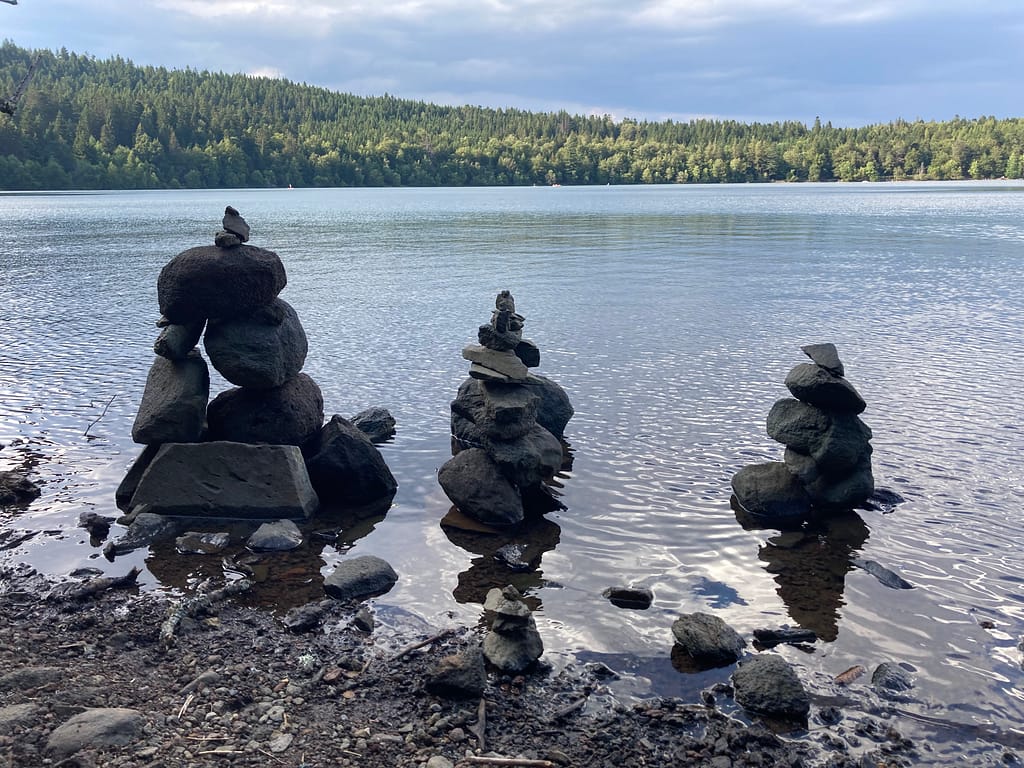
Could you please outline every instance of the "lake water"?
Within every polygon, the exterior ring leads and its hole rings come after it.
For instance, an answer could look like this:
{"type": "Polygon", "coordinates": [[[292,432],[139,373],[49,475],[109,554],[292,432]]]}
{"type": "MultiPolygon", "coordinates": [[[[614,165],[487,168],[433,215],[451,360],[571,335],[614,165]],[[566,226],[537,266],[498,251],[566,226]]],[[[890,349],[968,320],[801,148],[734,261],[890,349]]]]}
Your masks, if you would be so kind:
{"type": "Polygon", "coordinates": [[[1003,747],[1023,744],[1024,684],[1018,640],[1024,633],[1024,346],[1024,185],[1008,183],[558,188],[219,191],[0,196],[0,460],[0,470],[29,465],[44,493],[29,508],[0,510],[0,559],[60,575],[87,564],[117,575],[137,563],[147,590],[183,590],[221,572],[221,559],[187,559],[159,547],[107,562],[76,521],[83,510],[115,515],[113,491],[138,450],[129,437],[152,355],[158,271],[176,252],[211,241],[226,203],[237,207],[253,228],[252,243],[278,252],[289,274],[284,297],[301,317],[311,345],[305,369],[323,389],[327,412],[350,416],[370,405],[387,406],[398,420],[398,435],[381,449],[401,487],[385,519],[315,521],[314,528],[342,528],[341,535],[275,561],[257,599],[278,609],[317,593],[319,578],[347,553],[384,556],[402,577],[375,605],[393,623],[440,626],[478,622],[485,588],[514,581],[530,594],[550,659],[600,659],[627,673],[621,693],[686,695],[729,676],[729,668],[687,676],[670,665],[671,623],[680,612],[713,611],[749,638],[754,628],[800,624],[819,633],[813,652],[780,648],[821,701],[843,692],[830,679],[852,665],[897,660],[914,666],[917,687],[898,719],[901,730],[932,743],[931,763],[956,763],[965,747],[979,764],[997,762],[1003,747]],[[494,539],[448,533],[438,524],[450,507],[435,472],[450,456],[448,406],[469,366],[460,353],[507,287],[543,356],[539,370],[565,387],[577,411],[565,432],[575,460],[559,479],[565,509],[524,539],[541,562],[532,574],[511,574],[493,561],[494,539]],[[783,448],[765,435],[765,418],[805,343],[835,342],[851,379],[868,402],[876,483],[906,498],[891,514],[865,511],[821,531],[744,530],[730,507],[730,476],[745,463],[781,459],[783,448]],[[656,601],[648,611],[620,611],[601,596],[603,588],[623,583],[649,586],[656,601]],[[894,591],[849,562],[858,556],[901,572],[917,588],[894,591]]]}

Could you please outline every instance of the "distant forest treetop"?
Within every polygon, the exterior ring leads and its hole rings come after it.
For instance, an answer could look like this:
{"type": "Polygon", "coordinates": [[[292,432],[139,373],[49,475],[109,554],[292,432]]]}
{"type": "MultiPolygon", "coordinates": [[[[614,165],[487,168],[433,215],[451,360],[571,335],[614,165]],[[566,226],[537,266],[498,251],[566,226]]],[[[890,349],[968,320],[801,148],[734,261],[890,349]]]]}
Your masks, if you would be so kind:
{"type": "Polygon", "coordinates": [[[685,183],[915,179],[1024,178],[1024,119],[958,118],[945,122],[903,121],[857,128],[795,122],[757,123],[711,120],[655,122],[468,106],[450,107],[391,97],[361,97],[279,79],[135,65],[119,57],[103,60],[68,52],[30,51],[5,40],[0,47],[0,98],[14,93],[36,59],[33,76],[13,115],[0,114],[0,190],[215,188],[292,186],[422,186],[685,183]]]}

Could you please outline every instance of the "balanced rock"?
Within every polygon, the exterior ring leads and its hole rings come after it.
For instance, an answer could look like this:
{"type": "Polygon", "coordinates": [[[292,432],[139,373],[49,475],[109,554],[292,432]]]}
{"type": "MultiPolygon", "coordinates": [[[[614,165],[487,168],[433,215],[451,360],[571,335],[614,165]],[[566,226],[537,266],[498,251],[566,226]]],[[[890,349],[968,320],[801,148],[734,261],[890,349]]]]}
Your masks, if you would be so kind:
{"type": "Polygon", "coordinates": [[[211,442],[195,444],[170,443],[162,446],[142,476],[131,503],[132,509],[145,504],[148,511],[164,515],[256,519],[307,518],[320,506],[298,447],[283,445],[251,445],[233,442],[211,442]]]}
{"type": "Polygon", "coordinates": [[[844,366],[839,357],[837,349],[834,344],[828,343],[822,343],[802,346],[801,350],[816,364],[829,372],[839,376],[845,376],[844,366]]]}
{"type": "Polygon", "coordinates": [[[393,497],[397,489],[397,483],[378,449],[363,432],[339,415],[335,416],[303,445],[310,478],[317,492],[325,502],[330,502],[349,507],[360,507],[393,497]]]}
{"type": "Polygon", "coordinates": [[[527,367],[513,351],[499,351],[480,345],[467,345],[462,352],[463,357],[471,362],[509,378],[520,381],[526,379],[529,373],[527,367]]]}
{"type": "Polygon", "coordinates": [[[160,333],[154,344],[154,352],[158,355],[173,360],[179,360],[185,358],[197,345],[201,337],[205,324],[205,320],[199,320],[194,322],[183,324],[170,323],[163,325],[160,333]]]}
{"type": "Polygon", "coordinates": [[[236,209],[229,205],[225,209],[225,213],[222,221],[222,225],[224,230],[235,235],[242,242],[248,242],[250,234],[250,228],[245,220],[236,209]]]}
{"type": "Polygon", "coordinates": [[[491,590],[486,603],[494,613],[491,629],[484,638],[483,653],[489,662],[503,672],[511,674],[519,674],[530,668],[543,653],[543,643],[530,610],[515,587],[510,585],[501,590],[491,590]]]}
{"type": "Polygon", "coordinates": [[[209,318],[220,318],[244,316],[272,302],[287,284],[285,269],[280,259],[274,252],[253,246],[243,245],[236,248],[224,249],[213,246],[200,246],[182,252],[163,267],[158,278],[157,289],[160,312],[173,323],[187,323],[209,318]]]}
{"type": "Polygon", "coordinates": [[[280,386],[269,389],[234,388],[221,393],[208,405],[207,414],[210,439],[236,442],[302,445],[319,432],[324,420],[324,403],[320,387],[306,374],[298,374],[280,386]]]}
{"type": "Polygon", "coordinates": [[[279,387],[300,372],[305,361],[308,349],[307,337],[296,312],[288,303],[276,297],[272,302],[244,316],[225,319],[210,319],[204,338],[204,346],[211,363],[228,381],[239,386],[257,388],[279,387]]]}
{"type": "Polygon", "coordinates": [[[172,442],[194,442],[200,439],[204,424],[210,384],[209,373],[206,363],[195,349],[182,360],[172,360],[161,356],[156,357],[150,369],[141,402],[132,430],[132,437],[135,442],[148,445],[172,442]]]}
{"type": "Polygon", "coordinates": [[[798,400],[827,410],[859,414],[865,410],[866,404],[862,397],[848,380],[816,364],[799,364],[790,371],[785,380],[785,385],[798,400]]]}

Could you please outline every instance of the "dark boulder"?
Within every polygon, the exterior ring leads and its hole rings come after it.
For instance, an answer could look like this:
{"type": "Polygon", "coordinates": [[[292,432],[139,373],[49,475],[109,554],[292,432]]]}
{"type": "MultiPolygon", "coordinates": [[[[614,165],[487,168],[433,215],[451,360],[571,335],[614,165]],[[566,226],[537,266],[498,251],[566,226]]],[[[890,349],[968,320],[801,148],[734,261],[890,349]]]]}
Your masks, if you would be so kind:
{"type": "Polygon", "coordinates": [[[485,446],[490,457],[508,479],[520,489],[536,485],[551,477],[561,468],[563,454],[562,443],[548,431],[538,424],[534,424],[530,431],[515,440],[489,440],[485,446]]]}
{"type": "Polygon", "coordinates": [[[699,667],[708,668],[732,664],[740,658],[746,646],[746,641],[733,629],[719,617],[698,612],[680,616],[673,624],[671,629],[675,642],[699,667]]]}
{"type": "Polygon", "coordinates": [[[243,317],[209,320],[204,339],[204,346],[211,363],[227,380],[238,386],[254,388],[270,388],[280,386],[300,372],[305,361],[308,350],[307,337],[295,310],[284,300],[277,298],[270,303],[243,317]]]}
{"type": "Polygon", "coordinates": [[[539,395],[541,400],[537,413],[536,422],[557,438],[562,438],[566,426],[574,414],[574,409],[565,390],[555,382],[543,376],[532,374],[527,382],[531,391],[539,395]]]}
{"type": "Polygon", "coordinates": [[[486,688],[487,678],[483,652],[479,646],[470,646],[461,653],[444,657],[427,673],[425,687],[432,694],[451,699],[478,699],[486,688]]]}
{"type": "Polygon", "coordinates": [[[189,249],[176,256],[162,269],[158,279],[157,288],[160,311],[171,323],[187,323],[204,319],[244,316],[272,302],[287,283],[285,269],[279,257],[271,251],[251,246],[243,245],[236,248],[224,249],[213,246],[203,246],[189,249]]]}
{"type": "Polygon", "coordinates": [[[826,370],[838,376],[843,376],[845,372],[843,364],[839,357],[837,349],[833,343],[821,343],[802,346],[801,349],[812,361],[826,370]]]}
{"type": "Polygon", "coordinates": [[[396,429],[396,421],[392,414],[385,408],[379,407],[371,407],[360,412],[351,419],[351,423],[366,435],[374,443],[382,443],[394,436],[396,429]]]}
{"type": "Polygon", "coordinates": [[[804,720],[810,710],[810,699],[794,669],[787,661],[778,655],[763,653],[742,662],[732,676],[735,701],[746,710],[758,714],[785,719],[804,720]]]}
{"type": "Polygon", "coordinates": [[[841,478],[827,478],[823,476],[815,481],[805,484],[806,493],[815,507],[830,510],[848,510],[863,505],[874,491],[874,480],[869,456],[865,456],[858,464],[851,473],[841,478]]]}
{"type": "Polygon", "coordinates": [[[118,508],[127,511],[130,507],[130,502],[145,471],[161,446],[154,444],[146,446],[132,464],[116,490],[115,495],[115,501],[118,508]]]}
{"type": "Polygon", "coordinates": [[[324,579],[324,591],[331,597],[338,600],[360,600],[388,592],[398,580],[398,575],[387,561],[375,556],[365,555],[344,560],[337,565],[332,573],[324,579]]]}
{"type": "Polygon", "coordinates": [[[319,387],[307,374],[301,374],[272,389],[234,388],[221,393],[209,405],[207,412],[210,439],[247,443],[302,445],[319,431],[324,422],[323,397],[319,387]]]}
{"type": "Polygon", "coordinates": [[[41,492],[38,486],[32,482],[22,473],[14,471],[1,471],[0,476],[0,506],[19,504],[27,504],[39,496],[41,492]]]}
{"type": "Polygon", "coordinates": [[[307,459],[307,466],[312,483],[322,500],[347,507],[362,507],[394,496],[397,489],[397,483],[380,452],[367,435],[341,416],[336,415],[303,445],[303,452],[307,459]]]}

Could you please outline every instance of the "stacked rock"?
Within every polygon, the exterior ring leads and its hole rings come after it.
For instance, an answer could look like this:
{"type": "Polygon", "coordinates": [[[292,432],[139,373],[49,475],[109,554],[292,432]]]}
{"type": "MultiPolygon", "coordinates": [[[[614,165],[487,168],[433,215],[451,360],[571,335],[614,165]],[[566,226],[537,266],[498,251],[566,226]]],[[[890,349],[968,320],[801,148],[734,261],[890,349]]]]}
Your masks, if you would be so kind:
{"type": "MultiPolygon", "coordinates": [[[[148,446],[118,490],[118,502],[130,509],[146,503],[155,512],[231,517],[308,517],[318,506],[319,498],[334,499],[336,488],[357,476],[375,498],[393,494],[397,486],[375,446],[358,429],[346,439],[345,460],[329,462],[323,454],[333,455],[338,416],[331,420],[331,435],[322,435],[324,404],[320,387],[302,371],[308,349],[307,337],[295,310],[278,296],[288,281],[278,254],[247,244],[251,229],[236,209],[227,206],[214,246],[193,247],[176,256],[161,271],[157,284],[162,330],[154,346],[157,357],[151,368],[132,433],[134,441],[148,446]],[[211,365],[234,386],[209,402],[209,368],[196,346],[201,337],[211,365]],[[370,480],[359,477],[365,466],[351,466],[354,459],[373,465],[374,473],[370,480]],[[277,497],[289,487],[294,497],[287,503],[277,497]],[[311,482],[313,465],[320,467],[320,483],[311,482]]],[[[354,503],[365,503],[365,492],[354,503]]]]}
{"type": "Polygon", "coordinates": [[[548,493],[543,483],[562,467],[563,456],[561,436],[574,411],[564,390],[551,380],[530,373],[529,368],[539,366],[540,354],[535,344],[522,338],[524,318],[516,312],[513,296],[506,290],[498,294],[490,322],[478,328],[478,345],[465,346],[462,356],[471,362],[469,376],[459,388],[457,397],[451,404],[451,427],[457,454],[439,469],[438,478],[443,490],[460,511],[484,523],[501,526],[515,525],[523,520],[527,509],[549,510],[560,506],[548,493]]]}
{"type": "Polygon", "coordinates": [[[519,674],[530,668],[543,653],[543,644],[531,611],[516,588],[510,585],[502,589],[494,588],[488,593],[484,606],[487,612],[493,614],[492,625],[483,642],[483,654],[489,662],[503,672],[511,674],[519,674]]]}
{"type": "Polygon", "coordinates": [[[771,462],[744,467],[733,477],[732,486],[737,502],[745,511],[758,516],[773,518],[803,518],[815,510],[828,511],[848,510],[864,503],[875,491],[871,465],[871,430],[858,416],[866,407],[865,401],[844,376],[845,370],[833,344],[815,344],[800,348],[814,362],[796,365],[788,374],[785,384],[794,397],[777,401],[767,417],[767,430],[770,437],[786,445],[783,462],[771,462]]]}

